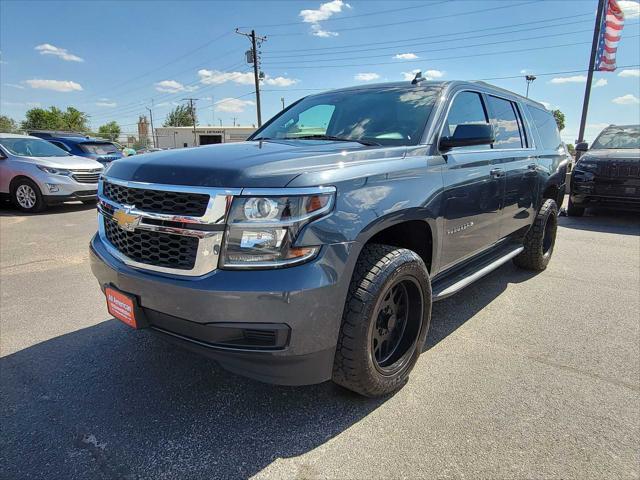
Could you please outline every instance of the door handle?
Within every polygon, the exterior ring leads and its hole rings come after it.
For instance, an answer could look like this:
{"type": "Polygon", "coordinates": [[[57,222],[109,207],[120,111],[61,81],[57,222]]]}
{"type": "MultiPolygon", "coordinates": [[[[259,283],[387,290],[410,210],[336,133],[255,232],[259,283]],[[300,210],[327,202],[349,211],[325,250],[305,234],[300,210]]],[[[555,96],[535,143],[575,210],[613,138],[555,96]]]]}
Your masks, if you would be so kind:
{"type": "Polygon", "coordinates": [[[499,168],[495,168],[490,171],[490,174],[492,178],[501,178],[503,175],[504,177],[504,170],[499,168]]]}

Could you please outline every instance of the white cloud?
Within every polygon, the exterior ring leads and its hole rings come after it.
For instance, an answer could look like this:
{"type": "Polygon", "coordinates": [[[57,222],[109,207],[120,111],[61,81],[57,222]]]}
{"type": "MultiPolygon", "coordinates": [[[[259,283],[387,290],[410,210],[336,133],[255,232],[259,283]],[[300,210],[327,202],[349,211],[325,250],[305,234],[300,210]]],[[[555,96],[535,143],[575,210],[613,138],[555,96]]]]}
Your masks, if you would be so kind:
{"type": "Polygon", "coordinates": [[[608,81],[605,79],[599,79],[593,84],[594,88],[607,86],[606,85],[608,84],[608,81]]]}
{"type": "MultiPolygon", "coordinates": [[[[201,83],[206,84],[218,85],[230,82],[245,85],[254,85],[254,76],[253,72],[224,72],[216,70],[212,70],[200,69],[198,73],[201,83]]],[[[262,81],[263,84],[274,86],[287,87],[297,84],[299,80],[281,76],[275,77],[266,76],[262,81]]]]}
{"type": "Polygon", "coordinates": [[[18,89],[23,89],[26,88],[22,85],[9,83],[5,83],[4,86],[5,86],[18,89]]]}
{"type": "Polygon", "coordinates": [[[81,85],[75,82],[71,81],[54,80],[36,79],[31,79],[25,81],[31,88],[36,89],[40,89],[51,90],[61,92],[82,91],[83,89],[81,85]]]}
{"type": "Polygon", "coordinates": [[[627,20],[635,18],[640,17],[640,3],[636,1],[626,0],[619,0],[618,4],[622,10],[625,16],[626,21],[627,20]]]}
{"type": "Polygon", "coordinates": [[[560,77],[555,77],[548,83],[554,84],[577,83],[581,83],[586,81],[587,77],[583,75],[574,75],[576,76],[560,77]]]}
{"type": "Polygon", "coordinates": [[[520,74],[525,74],[529,71],[526,69],[522,69],[521,71],[520,69],[520,74]]]}
{"type": "Polygon", "coordinates": [[[304,23],[311,23],[312,35],[319,37],[331,37],[338,36],[337,32],[328,31],[323,29],[319,23],[320,22],[328,19],[334,15],[341,12],[345,8],[351,9],[350,5],[342,0],[335,0],[321,4],[318,9],[307,9],[299,11],[299,15],[304,23]]]}
{"type": "Polygon", "coordinates": [[[155,89],[160,92],[172,93],[185,92],[189,92],[197,90],[198,86],[186,86],[179,82],[174,80],[164,80],[155,84],[155,89]]]}
{"type": "Polygon", "coordinates": [[[622,96],[614,98],[612,101],[613,103],[621,105],[635,105],[640,104],[640,99],[632,94],[627,94],[622,96]]]}
{"type": "Polygon", "coordinates": [[[117,106],[117,103],[106,98],[100,98],[96,103],[95,105],[99,107],[105,107],[112,108],[117,106]]]}
{"type": "Polygon", "coordinates": [[[264,84],[273,86],[286,87],[291,86],[297,84],[299,80],[280,76],[278,77],[271,77],[267,76],[262,82],[264,84]]]}
{"type": "Polygon", "coordinates": [[[314,24],[311,28],[312,28],[312,35],[315,36],[323,38],[334,37],[335,37],[339,35],[337,32],[325,30],[318,24],[314,24]]]}
{"type": "Polygon", "coordinates": [[[404,53],[400,54],[396,54],[393,58],[397,59],[406,60],[410,60],[417,59],[418,57],[416,54],[412,53],[404,53]]]}
{"type": "Polygon", "coordinates": [[[343,7],[350,8],[352,7],[350,5],[345,3],[341,0],[333,0],[333,1],[321,4],[318,10],[309,9],[300,11],[299,15],[304,23],[310,23],[315,24],[321,21],[329,19],[333,15],[342,11],[343,7]]]}
{"type": "Polygon", "coordinates": [[[636,68],[637,69],[625,69],[619,72],[618,76],[625,78],[630,77],[630,78],[637,77],[635,78],[640,77],[640,69],[636,68]]]}
{"type": "Polygon", "coordinates": [[[425,72],[423,72],[423,77],[428,80],[432,80],[434,79],[441,78],[445,75],[443,71],[435,70],[428,70],[425,72]]]}
{"type": "Polygon", "coordinates": [[[221,112],[236,113],[240,113],[244,111],[247,106],[255,105],[254,101],[247,100],[243,100],[235,98],[224,98],[215,104],[216,111],[221,112]]]}
{"type": "Polygon", "coordinates": [[[208,84],[218,85],[230,82],[247,85],[252,85],[254,82],[254,74],[250,72],[243,73],[239,72],[224,72],[216,70],[212,70],[200,69],[198,73],[201,83],[208,84]]]}
{"type": "Polygon", "coordinates": [[[76,55],[72,54],[66,49],[62,48],[46,43],[45,44],[37,45],[35,48],[36,51],[40,52],[41,55],[51,55],[56,56],[65,61],[84,62],[84,59],[76,55]]]}
{"type": "MultiPolygon", "coordinates": [[[[422,71],[422,75],[425,80],[432,80],[436,79],[441,78],[445,75],[445,71],[435,70],[427,70],[423,72],[422,71]]],[[[414,69],[409,72],[402,72],[403,79],[406,81],[412,81],[415,77],[416,73],[420,72],[420,69],[414,69]]]]}
{"type": "Polygon", "coordinates": [[[354,76],[354,80],[361,81],[371,81],[376,80],[380,78],[380,75],[376,73],[359,73],[354,76]]]}

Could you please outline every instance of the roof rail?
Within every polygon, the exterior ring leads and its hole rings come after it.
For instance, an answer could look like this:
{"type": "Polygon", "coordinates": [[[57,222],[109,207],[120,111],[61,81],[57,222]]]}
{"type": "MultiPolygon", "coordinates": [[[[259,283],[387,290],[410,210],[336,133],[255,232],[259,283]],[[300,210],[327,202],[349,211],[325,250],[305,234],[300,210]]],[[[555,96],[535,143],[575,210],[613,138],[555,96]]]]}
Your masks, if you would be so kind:
{"type": "Polygon", "coordinates": [[[90,136],[84,133],[67,131],[43,130],[26,130],[29,135],[37,136],[42,138],[61,137],[83,137],[88,138],[90,136]]]}

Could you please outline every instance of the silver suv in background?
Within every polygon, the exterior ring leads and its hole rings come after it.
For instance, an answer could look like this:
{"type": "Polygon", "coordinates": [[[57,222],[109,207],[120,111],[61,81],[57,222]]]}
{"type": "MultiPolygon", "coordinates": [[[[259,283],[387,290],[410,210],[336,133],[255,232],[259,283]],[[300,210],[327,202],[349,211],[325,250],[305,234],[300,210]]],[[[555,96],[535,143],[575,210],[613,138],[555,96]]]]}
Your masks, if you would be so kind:
{"type": "Polygon", "coordinates": [[[39,212],[49,205],[70,201],[95,202],[97,195],[97,183],[103,168],[101,164],[91,159],[75,156],[48,142],[39,138],[23,135],[0,133],[0,196],[9,197],[18,208],[26,212],[39,212]]]}

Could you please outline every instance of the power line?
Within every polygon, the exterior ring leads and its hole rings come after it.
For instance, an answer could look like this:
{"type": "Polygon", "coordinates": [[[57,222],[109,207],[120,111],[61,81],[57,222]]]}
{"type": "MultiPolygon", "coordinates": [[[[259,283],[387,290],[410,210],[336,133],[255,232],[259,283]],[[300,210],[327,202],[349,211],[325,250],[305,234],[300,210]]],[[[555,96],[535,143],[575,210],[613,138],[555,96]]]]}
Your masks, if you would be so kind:
{"type": "MultiPolygon", "coordinates": [[[[431,3],[384,10],[359,14],[329,18],[321,21],[324,23],[327,22],[331,22],[349,20],[368,16],[372,16],[389,13],[393,13],[421,8],[432,7],[439,4],[450,3],[450,0],[444,0],[431,3]]],[[[308,22],[303,22],[299,21],[275,24],[271,24],[253,25],[252,27],[244,26],[238,28],[271,28],[304,24],[308,24],[308,22]]]]}
{"type": "MultiPolygon", "coordinates": [[[[467,58],[471,58],[480,56],[497,55],[526,52],[531,51],[549,49],[570,46],[589,44],[592,42],[572,42],[574,43],[558,44],[547,46],[500,51],[496,51],[483,53],[476,53],[467,55],[430,58],[423,58],[415,60],[405,60],[401,62],[388,62],[368,63],[333,65],[323,65],[319,68],[335,68],[356,67],[364,66],[401,65],[413,64],[423,62],[431,62],[441,60],[447,60],[467,58]]],[[[304,69],[318,69],[318,65],[309,66],[288,65],[279,67],[291,70],[304,69]]],[[[627,36],[624,38],[635,38],[639,35],[627,36]]]]}
{"type": "MultiPolygon", "coordinates": [[[[446,18],[457,17],[476,14],[477,13],[483,13],[498,10],[504,10],[534,3],[540,3],[540,0],[533,0],[529,1],[508,5],[502,5],[500,6],[450,14],[422,18],[402,21],[385,23],[373,25],[368,25],[336,29],[332,30],[337,33],[342,32],[378,28],[383,28],[391,26],[403,25],[411,23],[432,21],[433,20],[440,20],[446,18]]],[[[280,36],[305,35],[301,32],[299,33],[293,33],[269,34],[266,36],[273,37],[280,36]]]]}
{"type": "MultiPolygon", "coordinates": [[[[479,38],[491,37],[538,30],[561,27],[566,28],[567,25],[588,23],[592,23],[592,19],[588,19],[574,22],[564,22],[552,25],[545,25],[529,28],[525,28],[503,32],[496,32],[495,29],[542,23],[538,21],[504,26],[499,26],[474,30],[422,37],[415,37],[406,41],[437,39],[427,43],[426,45],[455,42],[479,38]],[[465,36],[459,36],[467,33],[484,32],[489,30],[489,33],[479,35],[465,36]],[[455,39],[442,38],[451,36],[456,37],[455,39]]],[[[304,57],[324,55],[336,55],[336,53],[352,53],[390,49],[406,48],[416,46],[424,46],[424,42],[413,43],[397,45],[391,45],[393,43],[399,43],[402,41],[390,41],[386,42],[378,42],[359,45],[378,45],[374,47],[359,49],[352,49],[345,51],[340,47],[335,47],[326,52],[309,53],[305,50],[304,57]],[[385,47],[380,45],[389,45],[385,47]]],[[[285,55],[269,55],[269,58],[291,58],[291,54],[285,55]]],[[[590,18],[593,14],[587,14],[590,18]]],[[[555,22],[559,21],[556,17],[555,22]]]]}
{"type": "MultiPolygon", "coordinates": [[[[547,38],[560,37],[579,33],[592,32],[594,29],[584,29],[567,32],[563,32],[554,34],[547,34],[535,36],[520,38],[501,40],[497,41],[457,46],[448,46],[443,48],[435,49],[416,50],[411,53],[415,54],[454,50],[457,49],[468,49],[474,47],[478,47],[494,45],[547,38]]],[[[361,56],[351,56],[353,57],[330,58],[326,59],[304,60],[298,60],[297,63],[314,63],[330,61],[355,60],[364,58],[361,56]]],[[[392,54],[386,53],[385,54],[375,55],[369,55],[365,58],[387,58],[392,54]]],[[[277,65],[284,62],[272,62],[267,65],[277,65]]]]}

